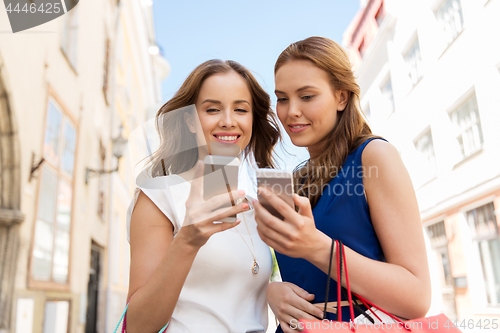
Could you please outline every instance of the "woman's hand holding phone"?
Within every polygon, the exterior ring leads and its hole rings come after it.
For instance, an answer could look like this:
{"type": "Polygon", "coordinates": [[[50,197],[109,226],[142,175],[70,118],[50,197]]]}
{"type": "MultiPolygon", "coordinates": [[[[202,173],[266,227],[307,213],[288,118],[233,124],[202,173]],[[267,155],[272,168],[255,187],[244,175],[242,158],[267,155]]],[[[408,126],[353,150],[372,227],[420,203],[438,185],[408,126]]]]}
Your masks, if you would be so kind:
{"type": "Polygon", "coordinates": [[[315,227],[314,219],[310,203],[308,198],[293,194],[293,200],[295,204],[299,209],[297,212],[280,198],[269,190],[259,187],[257,192],[285,218],[282,220],[277,218],[268,211],[256,200],[253,201],[255,212],[258,233],[263,241],[278,252],[285,255],[296,258],[302,258],[311,262],[318,257],[324,256],[324,249],[330,250],[331,238],[326,235],[315,227]]]}
{"type": "MultiPolygon", "coordinates": [[[[175,237],[181,239],[197,250],[207,242],[211,235],[234,227],[241,221],[213,223],[228,217],[242,212],[248,210],[249,206],[246,202],[231,207],[215,208],[213,207],[220,207],[231,201],[229,193],[218,195],[206,200],[203,197],[203,183],[202,185],[204,164],[202,161],[198,161],[195,167],[194,177],[191,183],[191,188],[189,196],[186,202],[186,212],[183,226],[175,237]]],[[[245,192],[241,190],[235,190],[230,192],[234,200],[245,198],[245,192]]]]}

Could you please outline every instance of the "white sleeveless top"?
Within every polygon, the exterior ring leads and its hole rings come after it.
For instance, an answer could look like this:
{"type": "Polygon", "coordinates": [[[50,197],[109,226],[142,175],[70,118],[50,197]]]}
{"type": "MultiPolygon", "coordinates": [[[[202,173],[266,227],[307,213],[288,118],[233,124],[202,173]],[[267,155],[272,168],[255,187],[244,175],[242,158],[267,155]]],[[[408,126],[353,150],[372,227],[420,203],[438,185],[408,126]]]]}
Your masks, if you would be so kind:
{"type": "MultiPolygon", "coordinates": [[[[266,290],[272,269],[272,256],[269,248],[260,238],[257,232],[253,209],[244,213],[251,237],[249,235],[242,216],[238,214],[241,223],[234,228],[213,234],[205,245],[201,247],[188,274],[166,332],[220,332],[265,332],[268,324],[268,311],[266,297],[266,290]],[[260,267],[259,274],[252,274],[253,258],[243,238],[254,253],[260,267]],[[252,240],[256,250],[252,246],[252,240]]],[[[152,178],[136,189],[127,213],[127,238],[130,243],[130,219],[140,191],[147,195],[172,223],[174,228],[174,238],[182,226],[185,214],[185,204],[192,185],[177,175],[152,178]]]]}

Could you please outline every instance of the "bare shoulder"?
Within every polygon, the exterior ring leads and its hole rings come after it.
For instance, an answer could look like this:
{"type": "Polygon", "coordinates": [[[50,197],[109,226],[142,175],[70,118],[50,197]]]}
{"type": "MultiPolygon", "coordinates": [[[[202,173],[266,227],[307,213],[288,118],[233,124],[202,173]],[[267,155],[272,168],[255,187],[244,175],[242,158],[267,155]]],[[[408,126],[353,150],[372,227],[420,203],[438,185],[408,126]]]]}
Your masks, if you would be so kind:
{"type": "Polygon", "coordinates": [[[148,281],[158,266],[171,242],[173,238],[173,226],[171,222],[151,200],[148,196],[141,191],[138,196],[137,202],[132,214],[130,224],[130,252],[131,256],[130,269],[129,294],[128,298],[138,289],[148,281]]]}
{"type": "Polygon", "coordinates": [[[362,164],[365,166],[375,166],[386,165],[388,166],[392,163],[397,162],[401,163],[401,159],[398,151],[393,145],[386,141],[377,139],[369,142],[364,149],[362,155],[362,164]]]}
{"type": "Polygon", "coordinates": [[[168,222],[164,224],[167,226],[169,225],[172,226],[169,220],[153,202],[142,190],[138,196],[137,201],[132,214],[131,220],[135,220],[137,224],[158,224],[158,222],[168,222]]]}
{"type": "Polygon", "coordinates": [[[362,155],[362,163],[364,171],[364,181],[365,190],[369,204],[376,202],[374,195],[384,195],[386,199],[389,195],[397,197],[404,192],[406,196],[414,197],[412,182],[409,174],[400,156],[398,151],[393,145],[386,141],[382,140],[373,140],[366,145],[362,155]]]}
{"type": "Polygon", "coordinates": [[[131,217],[130,226],[130,243],[132,252],[140,251],[152,247],[164,247],[166,239],[171,239],[173,236],[173,226],[171,222],[144,192],[140,191],[136,204],[131,217]]]}

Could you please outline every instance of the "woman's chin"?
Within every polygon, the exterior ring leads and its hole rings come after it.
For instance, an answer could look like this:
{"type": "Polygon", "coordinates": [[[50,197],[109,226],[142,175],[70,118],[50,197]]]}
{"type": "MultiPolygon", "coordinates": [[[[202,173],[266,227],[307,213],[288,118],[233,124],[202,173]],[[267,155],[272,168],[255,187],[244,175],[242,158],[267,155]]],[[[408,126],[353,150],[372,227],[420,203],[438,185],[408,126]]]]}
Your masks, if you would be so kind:
{"type": "Polygon", "coordinates": [[[309,146],[309,142],[308,141],[303,139],[299,139],[295,138],[296,139],[291,139],[292,143],[296,146],[299,147],[303,147],[307,148],[309,146]]]}

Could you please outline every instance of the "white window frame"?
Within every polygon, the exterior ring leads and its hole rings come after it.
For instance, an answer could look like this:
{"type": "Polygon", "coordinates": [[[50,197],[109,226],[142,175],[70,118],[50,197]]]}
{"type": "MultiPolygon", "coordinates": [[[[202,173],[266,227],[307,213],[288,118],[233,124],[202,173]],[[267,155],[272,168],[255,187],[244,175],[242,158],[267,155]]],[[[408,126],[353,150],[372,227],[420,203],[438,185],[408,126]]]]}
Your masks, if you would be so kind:
{"type": "Polygon", "coordinates": [[[439,5],[434,11],[434,14],[438,23],[441,27],[445,41],[445,45],[448,46],[457,38],[464,29],[464,25],[463,8],[460,0],[443,0],[439,5]],[[458,8],[451,9],[451,7],[455,7],[458,6],[458,8]]]}
{"type": "MultiPolygon", "coordinates": [[[[41,168],[40,187],[44,179],[46,173],[55,175],[55,197],[53,198],[54,210],[51,221],[41,219],[40,211],[44,195],[40,188],[38,192],[32,248],[30,252],[31,261],[29,273],[29,280],[30,286],[38,286],[51,288],[55,286],[69,286],[70,281],[71,255],[71,232],[73,220],[74,174],[75,174],[76,148],[78,144],[78,130],[73,120],[68,115],[64,108],[59,104],[55,98],[49,96],[47,107],[46,121],[48,121],[51,103],[61,115],[61,121],[59,125],[59,137],[57,151],[57,158],[53,159],[46,158],[46,162],[41,168]],[[44,229],[39,229],[43,223],[51,225],[52,231],[52,240],[50,268],[50,273],[48,279],[35,275],[34,269],[35,257],[35,251],[39,257],[41,254],[40,249],[43,248],[42,243],[37,243],[37,233],[44,229]],[[71,126],[75,132],[75,146],[73,152],[73,167],[71,175],[65,171],[63,167],[65,146],[66,141],[64,136],[66,126],[71,126]],[[62,243],[57,243],[57,236],[58,232],[69,233],[67,252],[58,252],[57,249],[61,250],[62,243]],[[54,272],[61,263],[67,266],[66,281],[57,280],[54,276],[54,272]],[[68,190],[69,199],[60,195],[64,185],[68,190]],[[69,225],[65,223],[69,216],[69,225]]],[[[48,124],[47,122],[44,127],[44,144],[48,124]]],[[[44,156],[46,156],[44,149],[44,156]]]]}
{"type": "Polygon", "coordinates": [[[418,83],[422,78],[424,74],[423,71],[423,63],[421,53],[421,49],[418,34],[417,35],[409,45],[409,46],[406,50],[403,55],[404,60],[408,69],[408,75],[413,87],[418,84],[418,83]]]}
{"type": "MultiPolygon", "coordinates": [[[[483,148],[484,142],[484,138],[476,93],[474,92],[465,98],[458,104],[448,113],[450,120],[454,129],[455,137],[460,149],[460,162],[475,154],[483,148]],[[475,108],[476,114],[476,119],[462,126],[459,122],[455,121],[455,115],[464,108],[471,104],[472,103],[475,108]],[[472,147],[469,145],[470,139],[467,132],[472,129],[474,140],[480,142],[472,147]]],[[[470,108],[468,114],[470,114],[471,110],[470,108]]]]}
{"type": "Polygon", "coordinates": [[[79,16],[78,6],[75,6],[72,10],[63,15],[62,26],[62,30],[60,43],[61,49],[73,70],[77,73],[78,51],[78,43],[79,21],[78,14],[79,16]]]}
{"type": "Polygon", "coordinates": [[[449,267],[449,281],[446,280],[446,270],[443,264],[442,259],[438,260],[437,255],[442,253],[446,252],[449,262],[450,260],[450,256],[448,246],[448,238],[446,230],[446,223],[444,219],[431,223],[424,226],[425,231],[429,239],[431,250],[435,255],[439,265],[442,270],[443,276],[440,276],[441,288],[451,287],[454,284],[451,263],[448,263],[449,267]],[[442,223],[444,230],[444,238],[437,241],[429,234],[429,229],[437,225],[442,223]]]}
{"type": "Polygon", "coordinates": [[[437,170],[436,153],[434,142],[434,138],[431,127],[429,126],[424,130],[413,140],[413,144],[416,152],[419,156],[423,156],[425,159],[425,165],[428,168],[418,168],[421,170],[428,171],[426,175],[421,174],[422,180],[423,180],[422,185],[424,185],[436,178],[437,174],[437,170]],[[425,152],[420,150],[418,146],[420,141],[425,137],[430,135],[430,142],[432,146],[432,156],[430,159],[425,152]]]}
{"type": "Polygon", "coordinates": [[[388,101],[389,104],[391,108],[390,113],[394,113],[395,112],[395,108],[394,91],[391,78],[390,73],[389,73],[386,78],[381,82],[383,82],[380,86],[380,91],[385,100],[388,101]]]}
{"type": "MultiPolygon", "coordinates": [[[[500,306],[489,306],[487,303],[486,289],[484,282],[484,278],[481,261],[477,244],[472,238],[467,219],[467,212],[496,201],[496,196],[492,195],[460,208],[459,213],[459,224],[462,237],[467,274],[467,285],[471,296],[472,308],[472,313],[480,315],[500,315],[500,306]]],[[[498,220],[499,212],[495,211],[494,213],[498,220]]]]}
{"type": "MultiPolygon", "coordinates": [[[[472,209],[465,212],[465,217],[469,226],[468,216],[469,212],[491,205],[493,209],[492,213],[494,219],[493,223],[494,227],[494,231],[487,236],[482,235],[474,237],[471,236],[473,245],[473,247],[477,247],[478,252],[479,256],[478,258],[481,263],[481,271],[483,275],[484,285],[483,292],[486,297],[486,307],[499,308],[500,310],[500,295],[494,293],[493,298],[497,297],[495,304],[491,304],[487,301],[488,293],[486,289],[486,283],[488,282],[493,283],[488,279],[484,278],[485,275],[490,275],[490,278],[495,278],[490,274],[495,274],[492,272],[488,272],[488,268],[482,263],[489,258],[489,253],[482,255],[479,249],[483,244],[484,246],[484,241],[490,242],[495,240],[500,243],[500,235],[498,225],[498,219],[495,213],[496,212],[494,202],[490,200],[490,202],[472,209]]],[[[486,266],[491,266],[492,262],[490,257],[490,260],[486,266]]],[[[492,288],[491,284],[489,287],[492,288]]],[[[500,265],[500,260],[498,264],[500,265]]]]}
{"type": "Polygon", "coordinates": [[[43,333],[63,333],[67,332],[70,328],[71,301],[72,300],[58,299],[53,300],[47,299],[44,305],[44,316],[43,333]]]}

